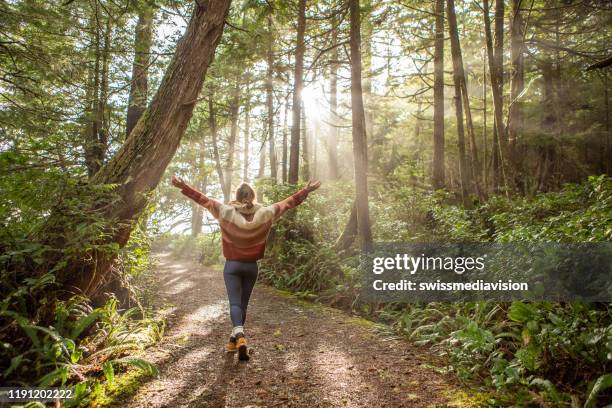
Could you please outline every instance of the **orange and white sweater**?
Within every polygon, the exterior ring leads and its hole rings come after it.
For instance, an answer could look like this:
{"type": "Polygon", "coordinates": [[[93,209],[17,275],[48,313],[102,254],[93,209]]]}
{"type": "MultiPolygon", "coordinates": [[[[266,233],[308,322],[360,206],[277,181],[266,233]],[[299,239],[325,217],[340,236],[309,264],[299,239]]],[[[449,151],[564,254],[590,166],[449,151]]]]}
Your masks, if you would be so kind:
{"type": "Polygon", "coordinates": [[[264,254],[268,235],[273,222],[281,217],[284,213],[302,203],[308,195],[308,190],[304,188],[291,196],[281,201],[265,207],[255,203],[251,210],[239,204],[224,204],[208,197],[188,185],[180,191],[185,195],[204,207],[219,221],[222,237],[223,254],[226,259],[247,262],[253,262],[262,258],[264,254]]]}

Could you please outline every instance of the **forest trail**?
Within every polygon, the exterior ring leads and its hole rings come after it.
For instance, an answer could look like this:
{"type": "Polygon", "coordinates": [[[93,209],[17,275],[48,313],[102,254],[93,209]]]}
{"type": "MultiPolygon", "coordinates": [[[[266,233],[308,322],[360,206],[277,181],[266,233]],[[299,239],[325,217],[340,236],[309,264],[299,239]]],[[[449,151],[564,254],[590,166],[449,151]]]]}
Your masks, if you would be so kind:
{"type": "Polygon", "coordinates": [[[261,284],[256,285],[251,301],[246,325],[247,335],[252,354],[249,362],[239,362],[236,357],[223,351],[230,329],[227,300],[221,270],[201,266],[191,261],[176,259],[167,254],[160,254],[157,270],[163,302],[170,302],[167,333],[159,344],[147,350],[146,358],[157,364],[160,371],[160,377],[145,379],[134,394],[117,402],[115,406],[128,407],[431,407],[466,406],[455,401],[464,394],[449,374],[440,374],[433,364],[434,356],[402,339],[381,333],[374,324],[366,324],[340,311],[302,303],[261,284]]]}

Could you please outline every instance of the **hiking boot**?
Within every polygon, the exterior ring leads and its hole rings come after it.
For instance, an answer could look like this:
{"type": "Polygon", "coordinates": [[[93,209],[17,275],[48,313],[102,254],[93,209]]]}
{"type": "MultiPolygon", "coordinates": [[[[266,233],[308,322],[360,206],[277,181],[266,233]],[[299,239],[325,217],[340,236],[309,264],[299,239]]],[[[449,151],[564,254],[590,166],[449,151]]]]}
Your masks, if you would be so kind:
{"type": "Polygon", "coordinates": [[[226,352],[230,353],[234,353],[239,350],[238,349],[236,339],[236,337],[232,336],[231,336],[226,346],[226,352]]]}
{"type": "Polygon", "coordinates": [[[246,339],[242,333],[239,333],[236,337],[236,344],[238,351],[238,356],[239,360],[244,361],[248,361],[250,357],[249,356],[248,354],[247,343],[246,339]]]}

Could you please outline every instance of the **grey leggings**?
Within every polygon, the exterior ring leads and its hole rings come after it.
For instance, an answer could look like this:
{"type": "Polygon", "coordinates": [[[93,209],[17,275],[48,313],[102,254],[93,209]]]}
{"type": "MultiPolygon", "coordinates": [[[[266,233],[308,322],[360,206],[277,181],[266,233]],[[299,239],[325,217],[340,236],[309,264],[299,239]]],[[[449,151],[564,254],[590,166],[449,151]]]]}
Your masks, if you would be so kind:
{"type": "Polygon", "coordinates": [[[258,275],[258,266],[256,262],[246,262],[227,260],[224,267],[224,280],[228,295],[230,306],[230,315],[233,326],[243,326],[246,319],[246,313],[249,300],[258,275]]]}

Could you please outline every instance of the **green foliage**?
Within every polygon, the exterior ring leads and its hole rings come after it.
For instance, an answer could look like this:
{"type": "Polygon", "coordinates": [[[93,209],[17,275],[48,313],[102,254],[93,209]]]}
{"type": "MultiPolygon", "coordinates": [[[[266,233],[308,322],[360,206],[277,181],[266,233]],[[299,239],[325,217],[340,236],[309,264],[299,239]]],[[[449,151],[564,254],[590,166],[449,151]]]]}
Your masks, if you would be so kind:
{"type": "MultiPolygon", "coordinates": [[[[319,218],[333,217],[344,220],[349,211],[347,206],[339,208],[332,205],[335,194],[324,191],[312,197],[292,215],[278,224],[274,241],[262,263],[262,274],[267,282],[278,287],[309,295],[308,297],[352,308],[357,312],[392,323],[398,332],[407,336],[418,345],[428,345],[447,357],[454,371],[464,380],[477,379],[499,390],[498,404],[531,404],[534,396],[555,405],[564,405],[581,398],[589,399],[591,406],[608,385],[609,356],[612,349],[612,323],[609,305],[591,304],[465,302],[453,304],[408,304],[366,305],[358,302],[356,258],[339,255],[328,246],[340,232],[342,224],[319,224],[319,218]],[[300,236],[310,239],[283,239],[292,231],[300,231],[300,236]],[[338,298],[349,298],[339,303],[338,298]]],[[[564,242],[609,241],[611,237],[612,181],[606,176],[592,177],[582,184],[565,186],[561,191],[540,194],[530,198],[507,198],[495,196],[480,206],[467,210],[458,205],[447,204],[453,199],[446,194],[401,186],[406,177],[400,172],[389,179],[389,185],[376,187],[376,199],[371,202],[376,240],[381,241],[513,241],[564,242]]],[[[286,187],[270,187],[268,194],[275,200],[290,192],[286,187]]]]}

